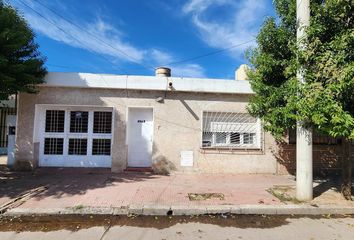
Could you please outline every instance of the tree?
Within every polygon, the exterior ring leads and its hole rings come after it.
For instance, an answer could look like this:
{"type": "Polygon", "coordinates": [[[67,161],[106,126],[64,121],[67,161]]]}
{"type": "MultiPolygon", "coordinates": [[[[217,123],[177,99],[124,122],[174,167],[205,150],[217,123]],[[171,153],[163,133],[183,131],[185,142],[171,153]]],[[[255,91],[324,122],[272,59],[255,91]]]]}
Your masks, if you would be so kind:
{"type": "Polygon", "coordinates": [[[281,138],[287,129],[294,129],[298,120],[318,132],[335,137],[343,137],[345,153],[342,163],[343,170],[342,175],[342,194],[347,199],[351,199],[351,178],[350,143],[354,138],[354,25],[353,20],[354,6],[352,0],[321,0],[311,1],[311,10],[310,27],[306,28],[307,38],[302,40],[307,48],[303,49],[297,48],[296,39],[296,0],[274,0],[275,7],[278,19],[270,17],[264,23],[257,37],[257,46],[247,52],[247,56],[253,68],[249,73],[250,83],[256,94],[251,100],[248,109],[251,114],[261,118],[264,122],[264,128],[273,134],[277,139],[281,138]],[[300,68],[305,69],[304,75],[307,83],[301,84],[297,81],[296,72],[300,68]]]}
{"type": "Polygon", "coordinates": [[[34,34],[23,17],[13,8],[9,5],[0,0],[0,87],[0,100],[8,99],[9,96],[20,92],[36,93],[36,85],[44,82],[43,79],[46,73],[46,69],[44,65],[45,58],[41,56],[40,52],[38,50],[39,46],[34,41],[34,34]]]}

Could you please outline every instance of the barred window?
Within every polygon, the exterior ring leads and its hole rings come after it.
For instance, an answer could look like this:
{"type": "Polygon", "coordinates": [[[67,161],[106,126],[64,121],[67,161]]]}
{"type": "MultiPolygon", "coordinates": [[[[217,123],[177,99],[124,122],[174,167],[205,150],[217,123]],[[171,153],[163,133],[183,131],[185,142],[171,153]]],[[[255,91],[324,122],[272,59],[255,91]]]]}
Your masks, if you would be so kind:
{"type": "Polygon", "coordinates": [[[65,111],[63,110],[46,110],[45,127],[45,132],[64,132],[65,113],[65,111]]]}
{"type": "Polygon", "coordinates": [[[47,155],[63,155],[63,151],[64,139],[62,138],[45,138],[44,147],[44,154],[47,155]]]}
{"type": "Polygon", "coordinates": [[[111,139],[93,139],[92,150],[92,155],[110,155],[111,153],[111,139]]]}
{"type": "Polygon", "coordinates": [[[107,134],[111,133],[112,123],[112,112],[94,112],[94,118],[93,129],[93,133],[102,133],[107,134]]]}
{"type": "Polygon", "coordinates": [[[86,111],[71,111],[70,114],[70,132],[73,133],[87,133],[88,129],[88,112],[86,111]]]}
{"type": "Polygon", "coordinates": [[[69,139],[69,143],[68,154],[71,155],[86,155],[87,153],[87,139],[69,139]]]}
{"type": "Polygon", "coordinates": [[[261,144],[261,130],[260,121],[246,113],[220,112],[203,112],[202,143],[202,147],[207,148],[260,148],[261,144]]]}

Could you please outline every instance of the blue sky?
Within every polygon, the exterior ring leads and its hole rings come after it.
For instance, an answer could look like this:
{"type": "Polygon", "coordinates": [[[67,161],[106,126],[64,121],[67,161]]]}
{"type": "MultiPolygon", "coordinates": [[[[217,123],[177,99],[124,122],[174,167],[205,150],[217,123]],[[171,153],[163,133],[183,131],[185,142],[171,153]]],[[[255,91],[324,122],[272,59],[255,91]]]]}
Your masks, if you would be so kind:
{"type": "Polygon", "coordinates": [[[47,58],[46,64],[49,71],[82,72],[141,75],[153,75],[155,66],[168,66],[172,68],[172,75],[186,77],[233,78],[235,69],[241,64],[246,62],[244,55],[244,51],[255,44],[254,39],[265,17],[274,15],[272,0],[128,0],[111,0],[101,1],[87,0],[83,1],[71,0],[7,0],[10,4],[16,7],[22,13],[36,33],[36,39],[41,51],[47,58]],[[193,58],[234,46],[241,44],[240,46],[231,48],[218,54],[194,59],[193,58]],[[192,59],[180,63],[168,64],[186,59],[192,59]]]}

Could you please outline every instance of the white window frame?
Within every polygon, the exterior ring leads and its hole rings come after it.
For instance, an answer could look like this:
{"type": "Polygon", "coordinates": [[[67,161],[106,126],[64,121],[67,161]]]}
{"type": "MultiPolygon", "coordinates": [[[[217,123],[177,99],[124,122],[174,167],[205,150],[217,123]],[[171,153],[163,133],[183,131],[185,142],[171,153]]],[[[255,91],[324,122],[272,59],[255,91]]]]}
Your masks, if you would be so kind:
{"type": "Polygon", "coordinates": [[[255,123],[239,123],[221,122],[223,121],[217,122],[212,122],[215,124],[221,124],[219,125],[228,124],[228,125],[233,124],[240,125],[240,130],[232,131],[228,132],[223,132],[226,136],[226,143],[216,143],[216,135],[217,131],[213,132],[212,133],[212,137],[211,146],[204,146],[203,143],[203,137],[204,115],[206,112],[210,112],[235,113],[242,113],[240,112],[215,111],[205,110],[207,111],[203,110],[201,116],[201,139],[200,143],[201,145],[200,149],[236,149],[245,150],[250,149],[261,150],[262,148],[263,136],[261,120],[257,118],[255,123]],[[255,139],[256,143],[254,144],[245,144],[244,141],[244,133],[254,133],[255,135],[255,139]],[[240,143],[238,144],[231,144],[231,134],[232,132],[236,132],[240,134],[240,143]],[[255,125],[254,130],[255,131],[250,132],[246,132],[241,130],[242,129],[241,124],[248,125],[246,124],[251,124],[255,125]]]}

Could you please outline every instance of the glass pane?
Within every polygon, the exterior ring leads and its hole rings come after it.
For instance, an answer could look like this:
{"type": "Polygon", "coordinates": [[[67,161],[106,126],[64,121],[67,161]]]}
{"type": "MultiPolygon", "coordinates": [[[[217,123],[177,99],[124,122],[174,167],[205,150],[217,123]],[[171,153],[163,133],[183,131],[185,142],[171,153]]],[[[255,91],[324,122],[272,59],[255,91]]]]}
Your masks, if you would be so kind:
{"type": "Polygon", "coordinates": [[[240,133],[235,132],[237,133],[232,132],[230,135],[230,143],[233,144],[240,144],[240,133]]]}
{"type": "Polygon", "coordinates": [[[210,147],[212,144],[212,133],[208,132],[203,132],[202,141],[202,146],[205,147],[210,147]]]}
{"type": "Polygon", "coordinates": [[[92,155],[110,155],[111,149],[111,140],[109,139],[93,139],[92,151],[92,155]]]}
{"type": "Polygon", "coordinates": [[[71,155],[86,155],[87,153],[87,139],[69,139],[69,143],[68,154],[71,155]]]}
{"type": "Polygon", "coordinates": [[[108,134],[111,133],[112,123],[112,112],[94,112],[94,118],[93,129],[93,133],[104,133],[108,134]]]}
{"type": "Polygon", "coordinates": [[[221,133],[217,132],[219,133],[215,133],[215,143],[218,144],[225,144],[226,142],[226,133],[221,133]]]}
{"type": "Polygon", "coordinates": [[[243,133],[243,143],[246,144],[254,144],[255,142],[255,138],[256,134],[254,133],[243,133]]]}
{"type": "Polygon", "coordinates": [[[47,155],[62,155],[63,153],[63,145],[64,139],[62,138],[45,138],[44,149],[44,154],[47,155]]]}
{"type": "Polygon", "coordinates": [[[71,111],[70,114],[70,132],[75,133],[87,133],[88,129],[88,112],[76,111],[71,111]]]}
{"type": "Polygon", "coordinates": [[[46,110],[45,130],[45,132],[64,132],[65,112],[64,110],[46,110]]]}

